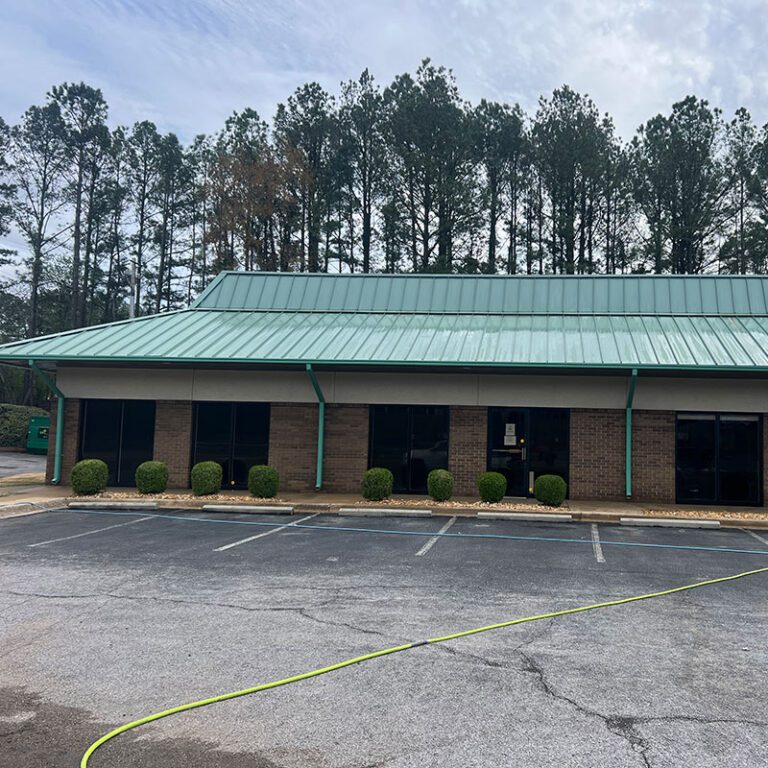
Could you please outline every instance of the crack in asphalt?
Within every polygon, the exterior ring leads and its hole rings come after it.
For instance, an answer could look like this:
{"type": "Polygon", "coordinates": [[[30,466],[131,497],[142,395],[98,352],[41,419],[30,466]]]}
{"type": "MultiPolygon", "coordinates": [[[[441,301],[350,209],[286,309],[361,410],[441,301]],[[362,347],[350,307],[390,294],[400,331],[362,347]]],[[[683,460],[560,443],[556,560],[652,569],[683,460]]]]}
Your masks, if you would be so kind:
{"type": "Polygon", "coordinates": [[[523,671],[535,675],[540,688],[551,698],[566,703],[582,715],[598,719],[602,722],[610,732],[626,740],[635,754],[641,759],[645,768],[654,768],[647,753],[649,745],[645,739],[635,731],[636,718],[613,715],[609,716],[582,705],[574,699],[556,691],[548,680],[542,666],[523,650],[516,651],[523,660],[523,671]]]}
{"type": "Polygon", "coordinates": [[[648,752],[650,748],[649,740],[637,732],[637,725],[659,722],[682,722],[706,725],[740,725],[754,727],[768,727],[768,721],[756,720],[745,718],[717,718],[693,715],[634,716],[614,714],[608,715],[586,706],[560,692],[556,691],[548,679],[541,664],[519,647],[517,652],[524,662],[523,671],[534,674],[541,689],[549,696],[558,701],[564,702],[583,715],[601,720],[610,732],[625,739],[647,768],[653,768],[648,752]]]}
{"type": "Polygon", "coordinates": [[[381,637],[388,637],[384,632],[360,627],[348,622],[323,619],[313,615],[310,611],[324,608],[337,601],[335,597],[330,598],[311,607],[299,606],[259,607],[240,604],[155,596],[133,595],[127,595],[111,593],[73,594],[59,594],[20,592],[8,590],[2,593],[27,598],[21,605],[34,598],[58,600],[77,599],[108,599],[134,601],[145,601],[198,606],[213,607],[258,613],[294,613],[305,619],[319,624],[344,628],[361,633],[381,637]]]}

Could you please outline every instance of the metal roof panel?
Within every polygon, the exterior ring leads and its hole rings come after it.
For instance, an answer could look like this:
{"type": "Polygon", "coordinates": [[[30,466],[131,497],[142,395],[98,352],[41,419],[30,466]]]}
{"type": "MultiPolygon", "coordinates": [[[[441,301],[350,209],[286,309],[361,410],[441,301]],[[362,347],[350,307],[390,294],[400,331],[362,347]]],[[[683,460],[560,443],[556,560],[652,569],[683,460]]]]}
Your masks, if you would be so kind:
{"type": "Polygon", "coordinates": [[[308,311],[476,314],[585,314],[768,315],[768,278],[761,276],[686,275],[578,276],[549,275],[545,276],[425,275],[228,272],[216,279],[194,304],[192,308],[265,311],[308,311]]]}

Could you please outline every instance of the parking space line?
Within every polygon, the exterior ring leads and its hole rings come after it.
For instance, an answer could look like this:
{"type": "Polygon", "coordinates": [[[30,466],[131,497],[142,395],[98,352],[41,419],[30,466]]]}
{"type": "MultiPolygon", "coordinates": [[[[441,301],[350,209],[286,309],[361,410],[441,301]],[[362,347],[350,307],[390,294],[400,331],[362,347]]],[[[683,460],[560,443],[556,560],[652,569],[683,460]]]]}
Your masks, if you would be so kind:
{"type": "Polygon", "coordinates": [[[599,536],[599,531],[597,523],[591,523],[591,534],[594,554],[597,562],[600,563],[604,563],[605,561],[599,536]]]}
{"type": "Polygon", "coordinates": [[[222,552],[245,543],[271,535],[291,527],[294,527],[303,522],[312,519],[321,513],[314,513],[291,523],[280,526],[260,534],[249,537],[218,547],[213,550],[215,552],[222,552]]]}
{"type": "Polygon", "coordinates": [[[762,537],[751,530],[742,528],[741,530],[747,533],[765,545],[768,545],[768,539],[762,537]]]}
{"type": "Polygon", "coordinates": [[[440,534],[444,534],[456,521],[458,517],[454,516],[437,532],[438,534],[429,539],[419,550],[416,554],[416,556],[423,556],[431,549],[438,540],[440,534]]]}
{"type": "Polygon", "coordinates": [[[75,539],[113,529],[130,525],[152,519],[151,517],[142,517],[137,519],[81,533],[63,537],[48,540],[27,545],[28,547],[33,548],[49,544],[75,539]]]}

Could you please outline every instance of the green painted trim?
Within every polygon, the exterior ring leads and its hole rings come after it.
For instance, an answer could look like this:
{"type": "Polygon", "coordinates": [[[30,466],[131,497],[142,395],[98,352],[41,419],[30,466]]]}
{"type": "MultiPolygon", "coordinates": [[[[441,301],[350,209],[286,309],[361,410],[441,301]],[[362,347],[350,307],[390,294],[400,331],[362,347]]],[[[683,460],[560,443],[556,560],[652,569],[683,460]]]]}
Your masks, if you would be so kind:
{"type": "Polygon", "coordinates": [[[633,368],[630,375],[626,405],[625,455],[625,481],[626,497],[631,499],[632,493],[632,409],[637,380],[638,372],[638,368],[633,368]]]}
{"type": "MultiPolygon", "coordinates": [[[[675,371],[748,373],[753,372],[768,372],[768,365],[729,365],[725,366],[688,364],[682,365],[666,364],[616,363],[517,362],[492,362],[451,360],[429,361],[389,360],[346,360],[329,359],[313,362],[329,366],[350,366],[422,368],[508,369],[597,370],[631,371],[636,370],[671,372],[675,371]]],[[[182,365],[208,364],[232,365],[306,366],[306,359],[217,358],[196,357],[192,358],[180,358],[157,356],[138,356],[134,357],[67,355],[31,355],[26,354],[8,355],[0,351],[0,363],[14,361],[28,362],[32,359],[54,362],[107,363],[164,363],[182,365]]]]}
{"type": "Polygon", "coordinates": [[[324,395],[316,376],[311,363],[306,363],[306,369],[318,400],[319,407],[318,414],[317,460],[316,465],[316,478],[315,489],[321,489],[323,480],[324,450],[325,424],[325,407],[326,403],[324,395]]]}
{"type": "Polygon", "coordinates": [[[64,411],[65,405],[65,396],[50,377],[43,371],[39,368],[34,360],[29,360],[29,366],[57,398],[57,407],[53,473],[51,482],[55,485],[61,484],[61,472],[63,445],[64,411]]]}

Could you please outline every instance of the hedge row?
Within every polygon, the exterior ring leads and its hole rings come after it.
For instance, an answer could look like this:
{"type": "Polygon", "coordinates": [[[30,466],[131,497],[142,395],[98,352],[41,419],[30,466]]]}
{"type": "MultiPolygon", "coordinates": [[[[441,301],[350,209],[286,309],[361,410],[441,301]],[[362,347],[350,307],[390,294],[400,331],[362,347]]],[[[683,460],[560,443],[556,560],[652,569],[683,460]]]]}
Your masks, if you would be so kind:
{"type": "MultiPolygon", "coordinates": [[[[78,495],[92,495],[105,491],[108,481],[108,466],[100,459],[85,459],[74,465],[71,475],[71,483],[74,493],[78,495]]],[[[218,462],[206,461],[194,465],[191,472],[191,485],[193,494],[201,496],[218,494],[221,489],[223,478],[222,466],[218,462]]],[[[135,476],[136,486],[139,493],[144,494],[162,493],[166,490],[168,481],[168,467],[161,461],[147,461],[138,466],[135,476]]],[[[258,465],[250,468],[248,476],[248,489],[252,496],[263,498],[272,498],[277,495],[279,488],[279,475],[273,467],[266,465],[258,465]]]]}
{"type": "MultiPolygon", "coordinates": [[[[79,495],[97,494],[105,490],[108,480],[108,467],[103,461],[96,459],[87,459],[78,462],[72,470],[71,481],[74,492],[79,495]]],[[[191,474],[192,494],[199,496],[218,494],[221,489],[223,477],[222,467],[218,462],[206,461],[194,465],[191,474]]],[[[148,461],[141,464],[136,470],[136,487],[140,494],[162,493],[166,490],[168,479],[168,468],[163,462],[148,461]]],[[[395,478],[389,469],[377,467],[366,471],[363,477],[361,490],[364,498],[371,501],[381,501],[391,497],[395,478]]],[[[272,498],[277,495],[279,488],[279,474],[273,467],[266,465],[257,465],[250,468],[248,475],[248,490],[253,497],[272,498]]],[[[555,475],[542,475],[537,478],[534,485],[534,495],[543,505],[559,507],[566,498],[567,486],[563,478],[555,475]]],[[[506,495],[507,481],[503,474],[496,472],[484,472],[479,477],[477,483],[480,499],[487,503],[499,503],[506,495]]],[[[452,497],[454,482],[452,474],[443,468],[430,471],[427,479],[428,495],[436,501],[447,501],[452,497]]]]}
{"type": "MultiPolygon", "coordinates": [[[[371,501],[380,501],[388,498],[392,495],[394,479],[391,471],[385,468],[375,467],[366,471],[363,477],[361,492],[364,498],[371,501]]],[[[555,475],[541,475],[534,483],[534,496],[541,503],[548,506],[560,506],[566,498],[567,486],[563,478],[555,475]]],[[[483,473],[478,477],[477,486],[481,501],[488,503],[498,503],[505,497],[507,488],[507,479],[502,473],[492,471],[483,473]]],[[[447,501],[453,496],[454,477],[448,470],[436,469],[430,472],[427,479],[427,494],[436,501],[447,501]]]]}
{"type": "Polygon", "coordinates": [[[48,415],[47,411],[37,407],[6,404],[0,404],[0,447],[19,448],[25,448],[30,418],[36,416],[44,416],[48,415]]]}

